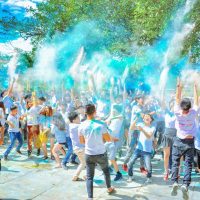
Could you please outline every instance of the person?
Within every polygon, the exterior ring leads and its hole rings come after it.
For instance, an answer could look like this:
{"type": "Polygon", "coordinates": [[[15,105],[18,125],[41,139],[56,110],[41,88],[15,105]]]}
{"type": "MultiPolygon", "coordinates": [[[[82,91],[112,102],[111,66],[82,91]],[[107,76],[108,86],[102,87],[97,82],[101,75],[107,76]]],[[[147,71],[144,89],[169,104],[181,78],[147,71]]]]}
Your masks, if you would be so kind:
{"type": "Polygon", "coordinates": [[[104,123],[98,120],[95,120],[96,113],[96,109],[94,104],[89,104],[87,105],[86,106],[86,110],[87,120],[82,123],[79,128],[79,132],[80,142],[85,145],[85,155],[86,163],[87,179],[86,183],[88,196],[88,199],[93,199],[93,181],[95,169],[96,164],[99,164],[104,174],[105,179],[107,187],[107,192],[110,194],[114,192],[116,190],[112,187],[111,186],[111,182],[107,155],[103,140],[108,141],[106,142],[111,142],[112,140],[111,136],[108,134],[106,126],[104,123]]]}
{"type": "Polygon", "coordinates": [[[4,143],[4,135],[5,127],[4,129],[5,123],[5,108],[3,102],[0,102],[0,145],[3,145],[4,143]]]}
{"type": "Polygon", "coordinates": [[[72,181],[80,181],[84,179],[86,178],[84,176],[83,179],[79,178],[80,175],[82,170],[84,169],[86,165],[85,160],[85,148],[84,144],[81,144],[79,140],[78,131],[80,124],[80,120],[79,115],[78,113],[74,111],[75,112],[70,112],[68,117],[70,122],[69,126],[69,130],[71,141],[72,139],[73,150],[76,155],[77,155],[80,162],[80,164],[77,169],[72,179],[72,181]]]}
{"type": "MultiPolygon", "coordinates": [[[[128,163],[132,155],[136,145],[139,133],[139,131],[137,130],[129,130],[128,135],[128,149],[122,167],[124,171],[128,171],[127,163],[128,163]]],[[[136,105],[133,106],[131,116],[131,125],[137,118],[137,123],[142,123],[143,121],[143,117],[142,119],[144,112],[144,97],[142,95],[138,95],[135,97],[136,105]]],[[[147,172],[143,166],[143,160],[141,160],[141,164],[140,171],[143,173],[147,172]]]]}
{"type": "Polygon", "coordinates": [[[176,137],[176,133],[177,131],[175,127],[175,123],[174,106],[174,100],[171,100],[169,104],[169,109],[165,109],[165,118],[164,116],[165,122],[165,130],[162,139],[162,144],[164,156],[164,175],[163,177],[164,181],[167,181],[170,173],[171,171],[171,166],[172,164],[171,157],[172,159],[171,155],[173,142],[173,138],[176,137]]]}
{"type": "Polygon", "coordinates": [[[28,152],[28,157],[30,157],[32,153],[32,141],[34,142],[34,146],[37,150],[37,156],[41,155],[40,154],[40,150],[41,144],[39,136],[40,131],[39,128],[39,115],[41,108],[41,107],[37,105],[36,95],[34,91],[32,94],[32,100],[30,101],[28,101],[28,108],[26,114],[23,116],[26,116],[27,122],[28,140],[28,147],[27,154],[28,152]]]}
{"type": "Polygon", "coordinates": [[[3,97],[3,102],[5,107],[6,117],[7,118],[8,114],[9,116],[11,106],[12,106],[14,102],[12,98],[11,97],[13,89],[14,83],[15,83],[15,79],[13,79],[11,84],[8,90],[4,90],[1,94],[2,99],[3,97]]]}
{"type": "Polygon", "coordinates": [[[4,160],[8,160],[8,156],[11,151],[13,148],[15,144],[15,141],[18,140],[18,145],[16,149],[16,152],[20,154],[22,154],[20,150],[23,144],[23,141],[22,136],[20,132],[18,111],[17,106],[13,105],[10,109],[10,113],[6,121],[6,124],[7,122],[9,126],[8,130],[10,138],[11,143],[10,144],[4,154],[4,160]]]}
{"type": "Polygon", "coordinates": [[[60,151],[63,155],[64,157],[66,154],[64,150],[64,147],[66,143],[66,125],[62,116],[60,113],[55,113],[53,116],[52,123],[53,127],[52,125],[51,131],[55,136],[55,138],[57,142],[54,146],[52,152],[55,158],[56,164],[55,168],[62,168],[61,163],[58,152],[60,151]]]}
{"type": "Polygon", "coordinates": [[[148,114],[144,114],[143,119],[143,123],[140,123],[136,125],[137,119],[133,122],[130,128],[130,130],[138,130],[139,132],[139,136],[137,145],[135,150],[133,154],[128,163],[128,175],[129,177],[127,181],[130,182],[133,180],[133,166],[135,163],[137,159],[142,157],[145,163],[146,168],[147,172],[147,178],[146,183],[150,183],[152,182],[151,177],[152,177],[152,173],[151,156],[153,148],[153,143],[155,131],[155,127],[152,126],[153,119],[152,115],[148,114]]]}
{"type": "Polygon", "coordinates": [[[200,173],[200,128],[198,123],[198,131],[195,138],[195,152],[194,163],[195,171],[196,173],[200,173]]]}
{"type": "Polygon", "coordinates": [[[196,124],[196,120],[198,113],[198,103],[197,86],[195,82],[194,85],[194,105],[192,109],[192,107],[190,99],[186,98],[181,99],[182,91],[182,84],[179,78],[177,82],[176,97],[176,102],[174,110],[176,118],[175,126],[177,130],[177,135],[174,139],[173,147],[172,152],[172,178],[171,178],[173,185],[171,193],[172,196],[176,196],[177,194],[178,189],[179,171],[180,160],[183,155],[185,158],[185,160],[184,164],[185,170],[183,181],[183,185],[181,187],[183,198],[185,200],[189,199],[188,188],[191,182],[191,178],[192,166],[194,154],[194,137],[196,136],[197,128],[196,124]]]}
{"type": "Polygon", "coordinates": [[[109,159],[111,162],[116,172],[116,177],[115,175],[114,181],[117,181],[122,179],[122,174],[119,169],[118,165],[116,161],[116,157],[117,151],[121,148],[123,144],[124,134],[124,119],[122,114],[123,110],[123,106],[119,104],[113,104],[111,110],[111,114],[107,120],[105,121],[107,122],[109,131],[111,136],[118,139],[116,141],[110,142],[105,143],[107,150],[109,159]]]}
{"type": "Polygon", "coordinates": [[[48,158],[47,148],[48,134],[49,134],[51,129],[50,129],[52,114],[53,116],[53,111],[52,107],[48,106],[45,106],[40,112],[40,132],[39,137],[41,142],[42,148],[44,155],[43,160],[49,159],[48,158]]]}

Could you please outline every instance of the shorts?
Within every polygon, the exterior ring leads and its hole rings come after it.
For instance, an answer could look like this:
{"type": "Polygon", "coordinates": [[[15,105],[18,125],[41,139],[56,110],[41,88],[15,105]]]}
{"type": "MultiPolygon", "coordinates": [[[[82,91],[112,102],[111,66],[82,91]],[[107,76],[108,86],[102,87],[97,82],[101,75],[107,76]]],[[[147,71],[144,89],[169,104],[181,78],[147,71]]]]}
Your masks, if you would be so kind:
{"type": "Polygon", "coordinates": [[[108,159],[111,160],[115,160],[116,156],[117,153],[119,148],[122,146],[121,143],[122,142],[107,142],[106,144],[105,142],[106,151],[107,149],[108,159]]]}
{"type": "Polygon", "coordinates": [[[168,147],[172,147],[173,143],[173,139],[176,135],[176,131],[177,133],[176,129],[171,128],[167,128],[166,127],[165,132],[163,135],[161,144],[163,148],[168,147]]]}
{"type": "Polygon", "coordinates": [[[47,143],[48,141],[48,135],[49,131],[44,131],[40,132],[39,136],[41,143],[47,143]]]}

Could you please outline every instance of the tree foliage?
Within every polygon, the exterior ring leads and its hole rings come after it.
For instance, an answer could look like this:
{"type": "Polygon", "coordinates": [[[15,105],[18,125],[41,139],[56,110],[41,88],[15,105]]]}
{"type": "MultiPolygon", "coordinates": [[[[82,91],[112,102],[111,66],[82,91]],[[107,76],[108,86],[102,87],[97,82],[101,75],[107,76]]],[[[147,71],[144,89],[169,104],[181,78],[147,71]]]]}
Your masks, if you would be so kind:
{"type": "MultiPolygon", "coordinates": [[[[151,45],[162,36],[167,27],[170,20],[173,20],[174,14],[178,7],[186,1],[179,0],[120,0],[116,1],[104,0],[48,0],[39,4],[37,10],[31,9],[30,10],[32,17],[27,19],[22,22],[18,22],[12,18],[12,22],[17,28],[18,33],[25,38],[31,38],[34,45],[33,53],[42,41],[48,38],[52,38],[57,32],[61,33],[67,31],[80,22],[92,20],[96,21],[98,26],[105,38],[109,38],[102,44],[102,48],[106,48],[112,53],[120,52],[127,55],[130,53],[132,44],[136,43],[139,45],[151,45]]],[[[200,57],[200,19],[199,15],[200,11],[200,1],[197,2],[193,9],[188,16],[187,20],[193,21],[196,25],[193,31],[185,42],[185,47],[183,51],[183,56],[191,52],[191,62],[198,62],[200,57]]],[[[3,25],[8,28],[8,22],[3,25]]]]}

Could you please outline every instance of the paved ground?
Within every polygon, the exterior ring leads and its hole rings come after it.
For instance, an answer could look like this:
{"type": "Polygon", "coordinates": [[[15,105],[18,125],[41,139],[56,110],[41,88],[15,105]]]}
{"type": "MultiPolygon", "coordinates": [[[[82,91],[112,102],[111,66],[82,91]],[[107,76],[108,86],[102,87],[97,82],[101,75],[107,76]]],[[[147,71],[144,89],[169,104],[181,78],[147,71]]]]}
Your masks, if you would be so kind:
{"type": "MultiPolygon", "coordinates": [[[[82,200],[87,199],[85,182],[71,182],[72,176],[77,166],[70,166],[69,170],[65,171],[62,169],[54,169],[54,162],[50,161],[41,161],[42,156],[38,157],[34,156],[30,159],[27,158],[25,148],[22,151],[24,155],[20,156],[13,151],[9,158],[11,159],[8,162],[2,161],[2,170],[0,173],[0,200],[27,200],[31,199],[38,200],[82,200]]],[[[171,188],[170,183],[165,183],[162,179],[163,170],[162,169],[163,164],[159,159],[158,155],[153,161],[153,183],[148,185],[144,185],[145,178],[138,170],[138,166],[135,167],[135,181],[132,183],[126,183],[127,175],[124,171],[123,174],[123,180],[117,183],[112,182],[117,189],[117,193],[111,196],[107,195],[104,183],[104,179],[101,172],[97,167],[96,171],[94,187],[94,193],[95,199],[102,200],[163,200],[176,199],[174,200],[182,199],[181,190],[177,197],[171,198],[170,193],[171,188]]],[[[190,188],[190,200],[200,200],[200,174],[199,176],[193,173],[193,181],[190,188]]],[[[0,155],[4,151],[5,147],[1,146],[0,149],[0,155]]],[[[115,177],[112,174],[112,179],[115,177]]]]}

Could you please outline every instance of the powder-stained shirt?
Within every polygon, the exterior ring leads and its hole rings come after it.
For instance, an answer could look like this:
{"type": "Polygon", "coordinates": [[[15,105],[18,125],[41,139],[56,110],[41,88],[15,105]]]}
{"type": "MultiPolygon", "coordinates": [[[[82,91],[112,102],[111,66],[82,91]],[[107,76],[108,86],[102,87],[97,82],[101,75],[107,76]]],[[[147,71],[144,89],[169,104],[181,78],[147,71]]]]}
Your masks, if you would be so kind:
{"type": "Polygon", "coordinates": [[[190,109],[188,114],[182,114],[182,111],[179,105],[176,104],[175,107],[175,114],[176,118],[175,127],[177,130],[177,137],[181,138],[179,139],[184,139],[188,136],[192,136],[195,137],[197,130],[196,118],[198,114],[198,107],[195,107],[190,109]]]}
{"type": "Polygon", "coordinates": [[[85,120],[80,126],[79,130],[79,134],[80,136],[84,136],[85,140],[85,154],[90,155],[97,155],[104,154],[106,151],[103,140],[103,134],[107,133],[107,129],[105,123],[102,122],[98,120],[85,120]]]}

